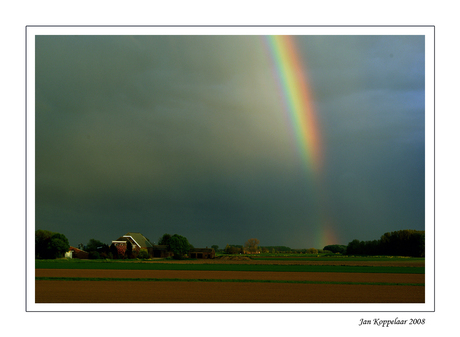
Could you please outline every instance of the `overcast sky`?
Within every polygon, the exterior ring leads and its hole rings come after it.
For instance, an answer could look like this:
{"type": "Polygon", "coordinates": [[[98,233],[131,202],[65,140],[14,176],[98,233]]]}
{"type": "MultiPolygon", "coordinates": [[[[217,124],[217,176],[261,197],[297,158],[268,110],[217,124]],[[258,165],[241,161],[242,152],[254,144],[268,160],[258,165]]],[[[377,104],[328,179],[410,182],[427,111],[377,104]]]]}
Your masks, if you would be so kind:
{"type": "Polygon", "coordinates": [[[295,41],[310,83],[322,141],[323,165],[320,175],[312,176],[301,162],[290,124],[283,109],[283,100],[264,39],[257,36],[36,36],[36,228],[65,233],[71,245],[86,244],[92,237],[108,244],[127,232],[140,232],[155,243],[165,233],[184,235],[196,247],[244,243],[248,238],[258,238],[261,245],[284,245],[293,248],[322,248],[327,244],[348,244],[352,239],[375,240],[386,232],[403,229],[425,230],[425,75],[424,36],[296,36],[295,41]]]}

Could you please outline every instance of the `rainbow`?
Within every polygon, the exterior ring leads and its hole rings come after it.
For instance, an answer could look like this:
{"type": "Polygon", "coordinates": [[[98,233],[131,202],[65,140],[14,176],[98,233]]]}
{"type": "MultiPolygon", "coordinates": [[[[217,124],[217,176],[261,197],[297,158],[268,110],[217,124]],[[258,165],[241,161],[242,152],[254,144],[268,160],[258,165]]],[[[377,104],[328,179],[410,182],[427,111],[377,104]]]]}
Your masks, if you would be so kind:
{"type": "Polygon", "coordinates": [[[272,59],[276,76],[284,101],[285,111],[288,115],[289,120],[294,133],[295,140],[299,153],[307,169],[318,175],[322,168],[322,148],[319,129],[316,114],[312,100],[312,92],[308,80],[306,70],[302,65],[304,61],[300,59],[300,56],[296,48],[293,36],[265,36],[265,41],[272,59]]]}
{"type": "Polygon", "coordinates": [[[317,213],[310,218],[315,244],[319,249],[326,245],[338,243],[333,220],[328,217],[326,196],[322,184],[323,152],[320,129],[313,101],[313,95],[308,79],[305,63],[298,51],[295,42],[295,36],[265,36],[264,41],[273,64],[273,69],[284,104],[284,109],[289,121],[289,125],[293,132],[296,146],[307,172],[308,176],[313,179],[314,185],[309,185],[308,193],[314,193],[317,197],[317,213]]]}

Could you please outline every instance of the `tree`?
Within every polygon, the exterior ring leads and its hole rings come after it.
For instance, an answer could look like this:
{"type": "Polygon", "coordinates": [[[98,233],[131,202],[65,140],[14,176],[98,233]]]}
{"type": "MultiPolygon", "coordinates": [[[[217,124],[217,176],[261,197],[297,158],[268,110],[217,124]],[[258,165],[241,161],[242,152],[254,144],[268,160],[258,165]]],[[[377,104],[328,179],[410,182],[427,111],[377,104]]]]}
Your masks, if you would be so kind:
{"type": "Polygon", "coordinates": [[[117,259],[119,258],[119,254],[117,245],[116,245],[112,243],[110,247],[110,253],[113,259],[117,259]]]}
{"type": "Polygon", "coordinates": [[[190,244],[187,239],[183,236],[176,234],[172,235],[169,240],[169,245],[170,249],[174,254],[174,259],[181,259],[189,252],[190,248],[190,244]]]}
{"type": "Polygon", "coordinates": [[[240,246],[231,245],[227,244],[224,250],[225,253],[228,254],[238,254],[242,253],[242,247],[240,246]]]}
{"type": "Polygon", "coordinates": [[[70,246],[68,240],[64,234],[59,233],[55,233],[51,238],[48,247],[50,253],[54,258],[58,258],[63,256],[67,251],[69,251],[70,246]]]}
{"type": "Polygon", "coordinates": [[[328,245],[323,248],[323,250],[326,250],[331,252],[334,253],[346,254],[347,248],[347,246],[343,245],[333,244],[335,245],[328,245]]]}
{"type": "Polygon", "coordinates": [[[90,239],[86,246],[86,251],[89,252],[94,251],[98,251],[98,250],[103,248],[107,245],[98,240],[94,239],[90,239]]]}
{"type": "Polygon", "coordinates": [[[244,247],[248,249],[249,252],[257,252],[258,250],[258,246],[260,242],[259,240],[255,238],[250,238],[252,239],[247,240],[244,246],[244,247]]]}
{"type": "Polygon", "coordinates": [[[89,253],[89,258],[92,259],[107,258],[109,253],[110,253],[110,247],[102,242],[98,240],[94,239],[90,239],[86,246],[85,250],[89,253]]]}
{"type": "Polygon", "coordinates": [[[69,250],[70,246],[68,240],[64,234],[52,232],[45,230],[37,230],[35,233],[35,252],[36,258],[53,259],[63,257],[65,253],[69,250]]]}
{"type": "Polygon", "coordinates": [[[161,237],[160,237],[158,241],[158,245],[169,245],[169,242],[171,238],[171,235],[166,233],[161,237]]]}
{"type": "Polygon", "coordinates": [[[35,235],[35,257],[38,258],[46,258],[47,252],[47,245],[49,240],[54,233],[50,231],[44,230],[36,230],[35,235]]]}
{"type": "Polygon", "coordinates": [[[214,250],[216,253],[219,247],[218,245],[212,245],[211,248],[214,249],[214,250]]]}
{"type": "Polygon", "coordinates": [[[348,255],[357,254],[361,254],[361,248],[360,250],[361,244],[361,243],[359,240],[355,239],[352,241],[348,243],[346,252],[348,255]]]}
{"type": "Polygon", "coordinates": [[[380,238],[381,249],[385,254],[392,255],[417,256],[424,256],[425,246],[425,231],[407,230],[401,230],[382,235],[381,240],[380,238]]]}

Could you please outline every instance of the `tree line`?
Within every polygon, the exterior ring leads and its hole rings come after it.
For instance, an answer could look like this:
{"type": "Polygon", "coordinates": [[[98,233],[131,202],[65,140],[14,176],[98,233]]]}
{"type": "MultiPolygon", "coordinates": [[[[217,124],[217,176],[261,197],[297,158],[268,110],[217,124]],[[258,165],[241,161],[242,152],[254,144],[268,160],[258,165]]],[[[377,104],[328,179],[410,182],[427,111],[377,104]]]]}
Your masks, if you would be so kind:
{"type": "MultiPolygon", "coordinates": [[[[87,245],[79,244],[78,248],[88,253],[88,259],[95,259],[103,258],[116,259],[120,259],[149,258],[149,252],[145,249],[141,249],[137,246],[133,246],[129,240],[126,241],[126,245],[117,245],[111,244],[110,246],[96,239],[90,239],[87,245]]],[[[40,259],[53,259],[65,257],[65,253],[69,251],[70,247],[68,239],[64,234],[43,230],[36,230],[35,235],[35,258],[40,259]]],[[[172,235],[165,233],[159,240],[159,245],[167,245],[169,250],[173,253],[173,258],[178,259],[182,259],[193,247],[189,242],[186,237],[176,234],[172,235]]]]}
{"type": "MultiPolygon", "coordinates": [[[[400,230],[383,234],[379,240],[367,241],[353,240],[346,245],[335,244],[326,246],[322,249],[311,248],[307,249],[292,249],[286,246],[260,246],[260,241],[254,238],[248,239],[244,245],[227,245],[221,252],[227,254],[289,253],[308,254],[323,254],[327,253],[347,255],[389,255],[421,257],[425,257],[425,231],[409,230],[400,230]]],[[[89,253],[89,259],[108,258],[112,259],[139,258],[149,258],[149,253],[144,249],[139,249],[127,241],[127,245],[118,246],[105,244],[99,240],[91,239],[85,247],[81,243],[78,247],[89,253]]],[[[70,247],[69,242],[64,234],[43,230],[37,230],[35,234],[35,257],[41,259],[50,259],[63,257],[70,247]]],[[[180,259],[187,255],[192,246],[185,237],[177,234],[172,235],[165,233],[158,241],[158,245],[167,245],[175,259],[180,259]]],[[[217,252],[218,246],[213,244],[212,248],[217,252]]]]}
{"type": "Polygon", "coordinates": [[[323,249],[310,248],[306,249],[292,249],[286,246],[259,246],[259,240],[253,239],[248,240],[245,245],[229,245],[228,243],[223,252],[227,254],[242,254],[254,252],[261,253],[274,253],[325,254],[329,253],[347,255],[385,255],[400,256],[425,257],[425,231],[409,230],[401,230],[397,231],[384,233],[379,240],[367,241],[353,240],[346,245],[335,244],[324,246],[323,249]],[[257,244],[253,247],[250,243],[257,240],[257,244]]]}
{"type": "MultiPolygon", "coordinates": [[[[285,246],[259,246],[255,252],[255,253],[268,254],[322,254],[331,253],[331,251],[323,249],[312,248],[298,249],[292,248],[285,246]]],[[[249,251],[242,245],[233,245],[227,244],[225,248],[220,252],[227,254],[249,254],[254,252],[249,251]]]]}
{"type": "Polygon", "coordinates": [[[401,231],[388,232],[381,236],[380,240],[366,241],[360,241],[356,239],[352,241],[346,246],[346,255],[396,255],[400,256],[425,257],[425,231],[409,230],[399,230],[401,231]]]}
{"type": "Polygon", "coordinates": [[[293,249],[289,247],[285,246],[260,246],[260,241],[254,238],[250,238],[244,245],[231,245],[227,244],[225,248],[222,252],[228,254],[248,254],[261,253],[265,254],[269,253],[276,254],[292,254],[290,253],[299,254],[312,254],[325,253],[323,250],[314,248],[302,249],[293,249]]]}

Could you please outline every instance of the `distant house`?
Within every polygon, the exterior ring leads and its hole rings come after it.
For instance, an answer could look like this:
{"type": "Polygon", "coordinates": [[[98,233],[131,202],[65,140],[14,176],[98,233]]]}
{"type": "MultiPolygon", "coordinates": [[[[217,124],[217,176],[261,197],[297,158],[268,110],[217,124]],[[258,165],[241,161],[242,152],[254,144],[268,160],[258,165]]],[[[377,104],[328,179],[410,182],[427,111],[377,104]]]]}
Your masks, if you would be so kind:
{"type": "Polygon", "coordinates": [[[148,239],[141,234],[142,233],[129,232],[116,240],[112,241],[112,244],[124,244],[128,241],[132,244],[133,248],[137,246],[139,250],[141,249],[145,249],[152,248],[153,246],[148,239]]]}
{"type": "Polygon", "coordinates": [[[65,257],[68,258],[89,259],[89,253],[80,249],[70,246],[69,249],[69,251],[65,253],[65,257]]]}
{"type": "Polygon", "coordinates": [[[140,233],[134,232],[129,232],[116,240],[112,241],[112,246],[116,247],[119,252],[126,252],[128,245],[128,241],[130,244],[133,252],[138,252],[142,249],[146,249],[149,253],[149,256],[152,252],[152,245],[149,240],[140,233]]]}
{"type": "Polygon", "coordinates": [[[140,233],[133,232],[129,232],[116,240],[112,241],[112,245],[116,247],[120,251],[126,251],[129,242],[131,243],[133,251],[140,251],[140,249],[146,249],[148,252],[150,257],[168,257],[174,254],[169,250],[169,246],[165,245],[154,245],[145,237],[140,233]]]}
{"type": "Polygon", "coordinates": [[[213,248],[209,248],[207,247],[205,248],[196,248],[190,249],[189,254],[190,258],[205,259],[211,259],[215,258],[215,252],[213,248]]]}

